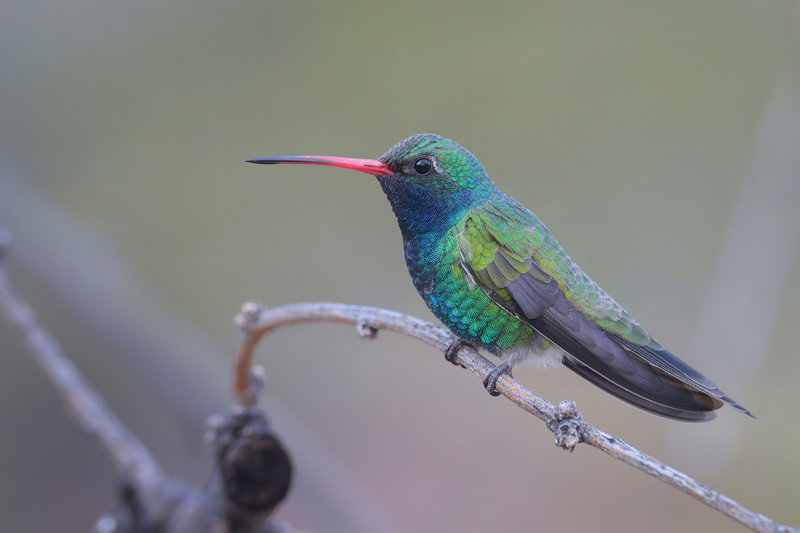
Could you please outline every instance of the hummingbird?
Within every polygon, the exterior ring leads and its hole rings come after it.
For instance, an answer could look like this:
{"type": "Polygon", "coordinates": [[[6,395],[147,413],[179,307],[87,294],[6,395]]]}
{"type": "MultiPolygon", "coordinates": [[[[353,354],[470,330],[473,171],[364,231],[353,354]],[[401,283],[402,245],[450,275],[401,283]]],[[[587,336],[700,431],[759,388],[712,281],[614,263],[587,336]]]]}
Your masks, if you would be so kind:
{"type": "Polygon", "coordinates": [[[488,392],[495,396],[497,379],[525,359],[542,366],[562,364],[586,380],[622,400],[651,413],[682,421],[705,421],[715,418],[714,411],[726,403],[754,418],[750,412],[720,390],[716,384],[663,347],[636,320],[577,265],[537,216],[495,186],[478,158],[454,141],[435,134],[416,134],[397,143],[376,160],[306,155],[264,157],[247,161],[259,164],[311,164],[345,168],[375,175],[392,208],[401,231],[407,267],[413,283],[431,312],[457,336],[444,355],[454,365],[456,352],[465,345],[485,349],[503,361],[483,381],[488,392]]]}

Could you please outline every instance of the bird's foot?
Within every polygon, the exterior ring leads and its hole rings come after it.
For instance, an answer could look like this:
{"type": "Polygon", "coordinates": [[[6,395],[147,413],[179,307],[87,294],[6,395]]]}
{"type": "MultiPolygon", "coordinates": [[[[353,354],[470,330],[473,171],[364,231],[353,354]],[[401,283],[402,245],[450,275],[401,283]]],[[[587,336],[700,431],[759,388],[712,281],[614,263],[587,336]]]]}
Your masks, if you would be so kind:
{"type": "Polygon", "coordinates": [[[512,378],[512,365],[511,360],[504,362],[494,368],[486,377],[483,381],[483,384],[486,390],[490,395],[495,396],[501,395],[496,388],[496,384],[501,375],[507,375],[512,378]]]}
{"type": "Polygon", "coordinates": [[[460,366],[458,362],[456,362],[455,358],[458,352],[462,347],[467,346],[474,348],[476,347],[471,343],[459,338],[449,345],[444,354],[445,359],[453,365],[460,366]]]}

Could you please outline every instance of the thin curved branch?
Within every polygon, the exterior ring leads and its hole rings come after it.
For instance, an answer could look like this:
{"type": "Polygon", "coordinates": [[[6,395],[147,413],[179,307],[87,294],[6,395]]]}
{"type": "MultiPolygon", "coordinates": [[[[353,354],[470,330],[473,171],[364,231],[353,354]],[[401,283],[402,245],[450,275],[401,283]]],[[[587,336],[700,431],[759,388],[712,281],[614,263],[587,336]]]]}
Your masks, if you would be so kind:
{"type": "Polygon", "coordinates": [[[10,323],[22,333],[24,341],[61,396],[75,419],[86,432],[95,436],[101,441],[119,470],[125,473],[137,488],[151,489],[164,483],[165,476],[160,466],[139,439],[130,432],[99,395],[86,381],[84,377],[62,350],[58,342],[39,322],[33,310],[15,289],[2,262],[9,242],[8,233],[0,229],[0,314],[4,315],[10,323]]]}
{"type": "MultiPolygon", "coordinates": [[[[565,402],[555,405],[533,393],[508,376],[503,374],[497,382],[496,389],[514,404],[545,422],[556,437],[556,445],[571,450],[579,443],[587,444],[687,494],[755,531],[766,533],[800,533],[797,529],[777,523],[765,516],[747,509],[730,498],[702,484],[685,474],[643,453],[621,440],[598,429],[584,421],[572,402],[565,402]]],[[[235,391],[237,401],[244,407],[252,406],[252,398],[249,394],[250,369],[255,348],[262,337],[273,330],[289,325],[321,321],[355,325],[359,336],[373,339],[378,330],[385,329],[417,339],[444,352],[456,338],[452,333],[441,327],[405,314],[377,308],[331,303],[299,303],[268,309],[259,303],[247,302],[235,320],[244,332],[236,364],[235,391]]],[[[461,348],[455,358],[460,365],[484,379],[495,366],[470,347],[461,348]]]]}

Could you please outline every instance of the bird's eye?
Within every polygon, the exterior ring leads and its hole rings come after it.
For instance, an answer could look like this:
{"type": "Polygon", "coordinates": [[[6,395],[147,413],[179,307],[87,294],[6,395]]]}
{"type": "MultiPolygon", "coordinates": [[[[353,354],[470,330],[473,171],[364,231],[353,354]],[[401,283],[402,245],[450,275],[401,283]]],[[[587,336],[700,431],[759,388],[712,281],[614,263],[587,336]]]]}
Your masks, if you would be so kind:
{"type": "Polygon", "coordinates": [[[431,160],[426,158],[422,158],[417,160],[414,164],[414,171],[421,175],[425,175],[430,172],[433,166],[431,160]]]}

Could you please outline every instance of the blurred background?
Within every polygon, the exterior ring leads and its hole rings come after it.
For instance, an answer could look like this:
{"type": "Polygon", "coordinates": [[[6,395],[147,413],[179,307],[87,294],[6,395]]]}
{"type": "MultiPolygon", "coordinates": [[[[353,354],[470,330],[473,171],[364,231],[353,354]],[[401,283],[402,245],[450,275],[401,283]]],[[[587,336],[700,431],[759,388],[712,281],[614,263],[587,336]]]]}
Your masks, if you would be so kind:
{"type": "MultiPolygon", "coordinates": [[[[239,333],[231,320],[245,299],[260,299],[270,306],[299,301],[330,301],[379,306],[433,319],[409,282],[395,220],[374,178],[342,170],[311,167],[266,168],[243,163],[249,157],[302,153],[373,157],[409,134],[431,131],[454,138],[478,156],[498,185],[540,215],[579,264],[672,351],[708,375],[760,418],[756,423],[726,407],[712,424],[684,425],[648,415],[607,396],[565,370],[518,370],[517,379],[552,401],[572,399],[590,422],[779,522],[800,526],[800,440],[797,341],[800,306],[798,247],[800,224],[800,41],[797,2],[511,2],[103,1],[5,0],[0,8],[0,222],[14,237],[8,268],[47,325],[114,409],[174,475],[202,484],[211,458],[202,438],[205,417],[230,408],[230,369],[239,333]]],[[[383,332],[375,342],[361,342],[349,327],[310,324],[280,331],[264,340],[257,356],[268,375],[267,411],[294,454],[298,480],[279,516],[311,531],[732,531],[739,526],[685,496],[588,448],[562,454],[541,424],[501,399],[490,399],[475,377],[444,362],[442,354],[409,339],[383,332]]],[[[78,430],[14,332],[0,322],[0,523],[6,532],[86,531],[115,500],[115,473],[101,447],[78,430]]]]}

